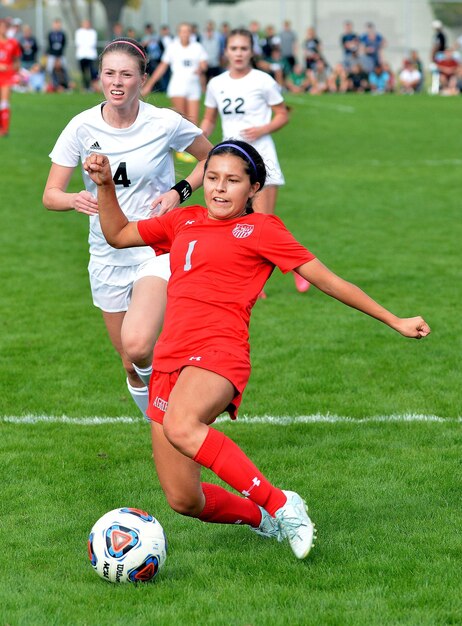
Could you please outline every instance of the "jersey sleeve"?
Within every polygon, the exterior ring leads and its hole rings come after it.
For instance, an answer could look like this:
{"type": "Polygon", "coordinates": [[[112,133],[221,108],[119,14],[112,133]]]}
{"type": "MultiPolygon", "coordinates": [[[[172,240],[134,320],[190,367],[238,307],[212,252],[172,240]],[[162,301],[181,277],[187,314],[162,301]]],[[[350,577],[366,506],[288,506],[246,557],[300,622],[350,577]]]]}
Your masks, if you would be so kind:
{"type": "Polygon", "coordinates": [[[52,151],[49,155],[53,163],[67,167],[75,167],[78,165],[80,157],[80,152],[74,120],[71,120],[61,133],[52,151]]]}
{"type": "Polygon", "coordinates": [[[174,219],[176,211],[174,210],[162,216],[138,221],[137,223],[138,231],[143,241],[153,249],[157,255],[163,254],[169,252],[172,244],[174,233],[174,219]]]}
{"type": "Polygon", "coordinates": [[[268,215],[262,227],[259,244],[259,253],[280,269],[284,274],[299,266],[316,258],[309,250],[299,243],[278,217],[274,215],[268,215]]]}
{"type": "Polygon", "coordinates": [[[284,101],[280,86],[272,77],[268,75],[269,80],[266,81],[265,89],[266,99],[269,106],[274,106],[280,104],[284,101]]]}
{"type": "Polygon", "coordinates": [[[182,152],[188,148],[198,136],[202,135],[202,130],[179,114],[174,113],[178,120],[178,124],[173,128],[170,140],[170,148],[175,151],[182,152]]]}
{"type": "Polygon", "coordinates": [[[216,109],[218,108],[218,103],[213,89],[213,85],[210,84],[213,82],[213,78],[207,85],[206,87],[206,91],[205,95],[204,102],[205,107],[216,109]]]}

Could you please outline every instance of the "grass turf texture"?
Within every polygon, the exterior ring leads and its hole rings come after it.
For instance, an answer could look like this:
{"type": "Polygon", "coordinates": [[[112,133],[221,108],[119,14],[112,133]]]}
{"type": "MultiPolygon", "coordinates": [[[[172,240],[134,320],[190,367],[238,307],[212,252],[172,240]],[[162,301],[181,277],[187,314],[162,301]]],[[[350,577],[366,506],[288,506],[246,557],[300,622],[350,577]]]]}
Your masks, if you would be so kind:
{"type": "MultiPolygon", "coordinates": [[[[2,466],[6,468],[0,500],[6,559],[1,577],[0,624],[173,624],[446,624],[462,622],[460,561],[461,547],[456,521],[460,499],[454,477],[460,473],[460,437],[458,424],[319,424],[306,426],[222,425],[278,485],[305,493],[319,529],[319,544],[306,563],[295,562],[288,547],[260,540],[243,528],[208,526],[176,516],[167,509],[153,475],[146,424],[92,426],[12,425],[0,421],[2,466]],[[92,523],[105,511],[123,505],[144,507],[162,520],[172,547],[166,566],[154,586],[115,588],[98,580],[87,562],[85,540],[92,523]]],[[[274,275],[267,287],[268,299],[255,305],[252,324],[253,373],[242,404],[242,414],[303,415],[320,412],[354,417],[414,413],[460,416],[460,251],[461,245],[459,100],[427,97],[290,97],[292,123],[275,136],[287,184],[281,191],[277,210],[291,230],[334,271],[365,288],[375,298],[400,315],[423,314],[435,332],[424,342],[407,341],[383,326],[311,289],[306,295],[296,293],[291,276],[274,275]]],[[[92,307],[87,278],[87,221],[83,215],[48,213],[40,205],[49,165],[48,155],[60,130],[73,115],[99,100],[89,95],[14,95],[11,136],[1,142],[3,158],[0,248],[0,276],[3,287],[0,303],[0,415],[136,416],[119,363],[108,341],[99,312],[92,307]]],[[[77,171],[72,190],[83,188],[77,171]]],[[[189,168],[178,164],[179,176],[189,168]]],[[[203,202],[200,192],[192,200],[203,202]]]]}
{"type": "Polygon", "coordinates": [[[460,462],[460,424],[331,424],[283,427],[223,425],[225,432],[235,437],[272,479],[309,494],[312,514],[319,527],[319,544],[305,562],[296,561],[287,545],[261,539],[244,527],[208,525],[176,515],[168,509],[153,474],[146,423],[86,427],[77,425],[2,425],[2,460],[10,482],[3,485],[2,518],[7,541],[0,593],[1,624],[208,624],[212,625],[321,624],[460,624],[460,518],[458,478],[454,470],[460,462]],[[167,531],[170,549],[166,565],[152,585],[114,587],[98,578],[91,570],[85,548],[88,531],[101,513],[122,505],[141,506],[157,515],[167,531]]]}

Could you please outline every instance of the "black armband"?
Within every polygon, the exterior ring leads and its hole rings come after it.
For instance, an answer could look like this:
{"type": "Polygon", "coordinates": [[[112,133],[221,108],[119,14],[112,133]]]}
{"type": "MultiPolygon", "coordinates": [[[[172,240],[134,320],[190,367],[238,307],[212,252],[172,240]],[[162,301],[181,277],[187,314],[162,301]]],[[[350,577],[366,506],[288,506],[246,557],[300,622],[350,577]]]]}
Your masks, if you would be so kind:
{"type": "Polygon", "coordinates": [[[187,200],[192,194],[192,188],[190,184],[187,180],[181,180],[170,189],[177,191],[180,197],[180,204],[187,200]]]}

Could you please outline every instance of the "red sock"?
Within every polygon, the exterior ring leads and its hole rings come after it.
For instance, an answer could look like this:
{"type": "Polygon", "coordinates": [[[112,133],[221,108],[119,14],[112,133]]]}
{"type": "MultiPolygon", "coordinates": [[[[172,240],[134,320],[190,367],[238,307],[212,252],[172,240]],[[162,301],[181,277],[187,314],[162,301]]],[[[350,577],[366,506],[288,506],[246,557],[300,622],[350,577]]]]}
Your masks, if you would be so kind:
{"type": "Polygon", "coordinates": [[[260,506],[264,508],[272,515],[286,502],[286,497],[282,491],[271,484],[237,445],[220,431],[210,428],[206,438],[193,460],[200,464],[209,468],[226,483],[260,506]]]}
{"type": "Polygon", "coordinates": [[[240,497],[227,491],[221,487],[213,484],[206,483],[202,483],[202,488],[206,501],[205,507],[198,517],[202,521],[211,523],[234,524],[247,524],[254,527],[258,527],[261,521],[261,513],[259,508],[255,503],[248,499],[240,497]]]}
{"type": "Polygon", "coordinates": [[[10,119],[10,108],[4,108],[0,110],[0,128],[1,132],[6,133],[8,133],[9,129],[10,119]]]}

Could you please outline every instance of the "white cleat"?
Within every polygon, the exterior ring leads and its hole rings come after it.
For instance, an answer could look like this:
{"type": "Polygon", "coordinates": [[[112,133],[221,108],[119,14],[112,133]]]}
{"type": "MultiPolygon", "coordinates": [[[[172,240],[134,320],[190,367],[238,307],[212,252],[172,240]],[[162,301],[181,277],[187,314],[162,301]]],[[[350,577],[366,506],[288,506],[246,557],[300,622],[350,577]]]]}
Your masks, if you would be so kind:
{"type": "Polygon", "coordinates": [[[271,517],[269,513],[263,508],[259,507],[262,517],[259,527],[250,527],[251,530],[260,536],[267,538],[276,538],[280,542],[282,542],[284,538],[276,518],[271,517]]]}
{"type": "Polygon", "coordinates": [[[287,502],[276,512],[275,516],[281,532],[283,536],[287,538],[294,554],[299,559],[303,559],[307,557],[316,539],[316,535],[315,526],[308,515],[305,501],[295,492],[283,490],[287,498],[287,502]]]}

